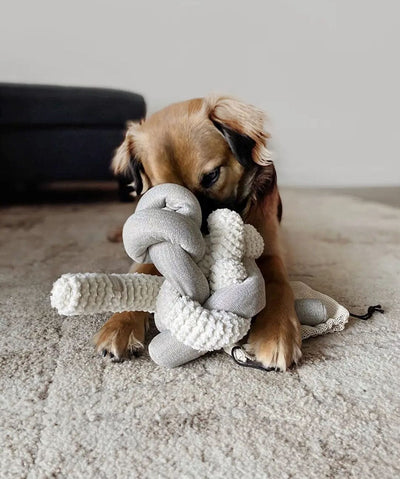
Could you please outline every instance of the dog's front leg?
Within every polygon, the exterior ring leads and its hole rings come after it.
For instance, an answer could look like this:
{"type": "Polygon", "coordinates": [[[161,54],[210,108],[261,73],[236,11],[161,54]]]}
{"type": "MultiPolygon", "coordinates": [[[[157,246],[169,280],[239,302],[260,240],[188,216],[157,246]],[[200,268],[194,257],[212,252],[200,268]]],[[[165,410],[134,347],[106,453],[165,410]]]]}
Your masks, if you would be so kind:
{"type": "MultiPolygon", "coordinates": [[[[146,327],[148,321],[149,313],[138,311],[127,311],[113,314],[97,333],[93,339],[97,352],[119,359],[127,358],[143,350],[145,337],[146,327]]],[[[153,264],[144,264],[142,265],[135,265],[133,272],[149,274],[159,274],[153,264]]]]}
{"type": "Polygon", "coordinates": [[[301,358],[301,340],[300,325],[294,308],[294,296],[288,278],[285,265],[282,256],[279,235],[279,228],[278,211],[280,200],[278,192],[276,189],[265,201],[250,211],[247,220],[253,224],[260,232],[264,238],[265,246],[263,256],[257,261],[265,281],[266,295],[266,306],[253,321],[250,331],[248,346],[249,350],[264,367],[285,370],[301,358]]]}

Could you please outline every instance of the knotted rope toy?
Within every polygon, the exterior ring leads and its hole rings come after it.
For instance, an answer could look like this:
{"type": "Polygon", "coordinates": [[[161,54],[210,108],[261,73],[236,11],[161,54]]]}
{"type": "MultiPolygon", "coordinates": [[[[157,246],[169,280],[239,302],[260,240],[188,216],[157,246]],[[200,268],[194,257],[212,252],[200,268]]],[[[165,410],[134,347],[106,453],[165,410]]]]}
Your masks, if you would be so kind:
{"type": "MultiPolygon", "coordinates": [[[[251,225],[245,225],[239,214],[227,209],[216,210],[208,218],[209,235],[203,237],[200,230],[202,219],[200,206],[194,195],[186,188],[173,184],[164,184],[152,188],[141,198],[134,213],[124,225],[123,238],[126,251],[131,258],[140,263],[153,263],[164,277],[136,273],[130,274],[113,274],[91,273],[65,274],[54,283],[51,298],[52,306],[58,309],[60,314],[71,315],[105,312],[144,311],[154,313],[156,325],[160,332],[149,344],[149,353],[153,360],[161,366],[174,367],[195,359],[206,352],[223,348],[232,355],[237,362],[244,365],[254,362],[244,349],[233,346],[246,335],[250,327],[251,318],[265,307],[265,293],[264,280],[254,260],[261,255],[264,246],[262,238],[251,225]]],[[[303,338],[342,329],[348,318],[348,311],[330,298],[312,290],[302,283],[294,282],[293,286],[296,298],[296,310],[302,324],[303,338]]]]}
{"type": "Polygon", "coordinates": [[[161,333],[154,338],[149,347],[150,356],[158,363],[170,367],[181,364],[210,351],[234,344],[247,334],[251,320],[265,305],[264,281],[254,261],[263,252],[263,239],[251,225],[245,225],[237,212],[224,209],[215,211],[208,218],[209,236],[203,237],[200,229],[202,221],[201,209],[196,197],[188,190],[175,184],[164,184],[151,189],[140,199],[135,212],[124,225],[123,234],[125,248],[130,257],[138,262],[154,263],[163,277],[139,274],[114,275],[92,274],[63,275],[54,285],[51,298],[52,304],[62,314],[71,315],[110,311],[143,310],[155,313],[155,322],[161,333]]]}

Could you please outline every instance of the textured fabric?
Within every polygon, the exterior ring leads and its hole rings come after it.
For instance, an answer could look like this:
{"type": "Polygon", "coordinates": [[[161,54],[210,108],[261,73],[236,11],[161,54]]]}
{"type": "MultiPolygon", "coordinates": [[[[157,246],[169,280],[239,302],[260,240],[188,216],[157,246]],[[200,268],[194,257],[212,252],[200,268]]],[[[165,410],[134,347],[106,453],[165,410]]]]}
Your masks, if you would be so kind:
{"type": "MultiPolygon", "coordinates": [[[[166,279],[161,288],[155,313],[156,324],[160,331],[169,330],[177,340],[198,351],[212,351],[237,342],[246,335],[250,327],[251,317],[257,314],[265,305],[265,290],[263,281],[258,283],[258,287],[250,292],[246,284],[242,294],[250,295],[246,305],[251,307],[251,315],[246,317],[231,311],[229,303],[234,302],[234,307],[238,307],[236,296],[242,293],[237,286],[230,294],[229,287],[243,282],[249,276],[243,263],[244,256],[253,261],[263,252],[263,242],[261,237],[253,227],[246,228],[239,214],[226,209],[216,210],[207,218],[209,234],[205,240],[200,231],[202,220],[200,205],[194,195],[184,187],[174,184],[163,184],[152,188],[142,197],[137,206],[136,211],[125,223],[123,231],[124,246],[129,256],[134,260],[140,262],[152,262],[166,279]],[[219,309],[214,308],[212,302],[213,291],[226,287],[225,295],[219,295],[219,309]],[[202,304],[207,300],[207,306],[202,304]]],[[[155,350],[153,345],[149,351],[155,350]]]]}
{"type": "Polygon", "coordinates": [[[115,274],[93,273],[79,273],[75,274],[65,273],[54,283],[51,293],[51,304],[60,314],[68,316],[106,312],[141,311],[154,312],[156,308],[156,301],[161,285],[165,281],[163,277],[143,274],[115,274]]]}
{"type": "Polygon", "coordinates": [[[205,240],[201,233],[202,216],[200,206],[194,195],[184,187],[174,184],[163,184],[149,190],[140,200],[134,213],[126,222],[123,229],[124,246],[130,257],[138,262],[153,262],[166,281],[147,275],[107,275],[90,273],[76,275],[66,274],[56,281],[52,289],[51,304],[62,314],[77,314],[107,311],[142,310],[155,313],[156,324],[161,331],[169,330],[177,340],[196,350],[195,356],[201,351],[211,351],[234,344],[247,334],[251,320],[265,305],[265,286],[254,260],[263,252],[263,240],[254,227],[246,226],[238,213],[224,209],[213,212],[208,219],[209,233],[205,240]],[[213,292],[223,289],[214,302],[213,292]],[[154,301],[157,294],[157,286],[160,290],[155,306],[154,301]],[[243,259],[247,260],[248,272],[243,259]],[[243,302],[238,301],[243,296],[243,302]]]}
{"type": "Polygon", "coordinates": [[[315,326],[327,320],[327,311],[326,307],[322,301],[318,299],[296,299],[295,302],[295,307],[296,313],[302,325],[315,326]]]}
{"type": "MultiPolygon", "coordinates": [[[[366,321],[351,318],[343,331],[304,340],[301,365],[284,373],[269,373],[237,366],[225,353],[212,353],[178,369],[156,367],[147,354],[119,364],[96,355],[90,339],[108,318],[107,313],[66,319],[51,308],[48,295],[54,280],[64,272],[93,271],[125,273],[131,264],[121,244],[107,242],[107,232],[132,214],[132,205],[105,202],[2,207],[0,215],[0,475],[3,479],[73,479],[180,478],[240,478],[375,479],[397,478],[399,474],[400,444],[400,358],[399,351],[400,329],[400,209],[340,195],[283,189],[281,193],[284,205],[283,234],[288,245],[288,266],[291,279],[302,281],[336,299],[354,313],[364,313],[368,305],[381,303],[386,311],[366,321]]],[[[153,329],[149,331],[146,342],[157,332],[153,329]]]]}
{"type": "Polygon", "coordinates": [[[326,321],[315,324],[310,324],[310,320],[314,316],[314,312],[310,313],[311,318],[303,322],[301,329],[302,339],[306,339],[314,336],[343,330],[349,318],[349,311],[336,301],[328,296],[313,289],[302,282],[298,281],[292,281],[291,284],[295,297],[305,299],[319,299],[324,307],[318,314],[326,314],[327,318],[326,321]]]}
{"type": "MultiPolygon", "coordinates": [[[[157,324],[158,329],[163,332],[155,336],[149,345],[149,353],[151,358],[158,364],[164,367],[174,368],[200,357],[204,352],[191,348],[180,341],[167,330],[163,330],[163,325],[157,324]]],[[[325,304],[319,299],[295,299],[296,312],[301,323],[308,326],[315,326],[327,320],[327,310],[325,304]]],[[[238,284],[238,289],[244,285],[249,288],[249,296],[254,287],[254,275],[250,274],[248,278],[242,283],[238,284]]],[[[246,296],[243,289],[236,296],[241,311],[245,308],[246,296]]],[[[302,297],[310,293],[310,288],[306,285],[297,287],[297,292],[302,297]]],[[[226,346],[222,343],[223,350],[231,355],[233,345],[226,346]]],[[[260,275],[260,281],[264,281],[258,268],[254,268],[252,272],[260,275]]],[[[314,331],[315,335],[329,332],[328,328],[325,330],[320,330],[314,331]]],[[[305,339],[306,332],[302,325],[302,335],[305,339]]],[[[246,352],[246,357],[255,360],[250,354],[246,352]]],[[[224,293],[224,290],[219,290],[224,293]]],[[[229,291],[230,295],[233,292],[229,291]]]]}
{"type": "Polygon", "coordinates": [[[168,368],[174,368],[182,365],[201,357],[206,351],[196,350],[180,341],[167,330],[165,330],[156,335],[149,344],[148,348],[149,354],[153,361],[160,366],[168,368]]]}
{"type": "Polygon", "coordinates": [[[139,263],[152,263],[156,265],[159,272],[172,283],[173,287],[183,295],[188,296],[201,303],[208,297],[210,292],[207,279],[197,264],[203,258],[205,251],[205,242],[201,233],[200,228],[202,219],[200,206],[192,193],[179,185],[163,184],[151,189],[142,197],[137,206],[135,213],[125,222],[123,230],[123,239],[126,252],[133,260],[139,263]],[[173,205],[176,210],[171,209],[173,205]]]}

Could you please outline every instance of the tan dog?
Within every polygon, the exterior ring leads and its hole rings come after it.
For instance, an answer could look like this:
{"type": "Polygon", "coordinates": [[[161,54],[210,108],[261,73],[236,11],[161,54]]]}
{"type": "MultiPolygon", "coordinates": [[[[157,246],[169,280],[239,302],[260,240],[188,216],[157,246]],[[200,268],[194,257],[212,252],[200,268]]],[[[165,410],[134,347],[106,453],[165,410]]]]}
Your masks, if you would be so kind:
{"type": "MultiPolygon", "coordinates": [[[[281,214],[281,203],[276,180],[276,173],[266,146],[268,135],[264,130],[264,115],[260,110],[229,97],[212,96],[202,99],[196,99],[172,105],[158,112],[139,124],[129,123],[124,141],[116,152],[112,165],[115,174],[132,174],[134,188],[139,195],[152,186],[167,182],[180,184],[190,189],[199,199],[205,217],[214,209],[223,206],[238,210],[248,223],[252,223],[265,238],[265,250],[258,263],[265,280],[267,299],[267,306],[253,321],[248,340],[249,348],[264,366],[284,370],[301,358],[301,344],[300,327],[294,308],[294,299],[280,250],[279,225],[281,214]]],[[[95,342],[98,350],[122,358],[143,347],[147,314],[140,312],[126,312],[113,315],[96,335],[95,342]]],[[[153,265],[139,265],[135,271],[155,274],[153,265]]]]}

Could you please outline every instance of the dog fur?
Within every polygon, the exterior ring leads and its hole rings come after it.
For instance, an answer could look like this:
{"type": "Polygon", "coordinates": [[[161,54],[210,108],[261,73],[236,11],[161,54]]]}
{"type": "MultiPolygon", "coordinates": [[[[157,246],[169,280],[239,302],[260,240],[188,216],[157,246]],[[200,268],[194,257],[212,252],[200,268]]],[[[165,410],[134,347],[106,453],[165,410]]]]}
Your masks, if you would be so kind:
{"type": "MultiPolygon", "coordinates": [[[[134,190],[139,196],[152,186],[167,182],[180,184],[188,188],[198,197],[205,217],[214,209],[225,206],[239,211],[246,221],[254,225],[263,236],[265,243],[265,250],[258,263],[265,280],[267,303],[265,309],[254,318],[248,338],[247,347],[265,367],[285,370],[301,358],[301,339],[299,322],[294,309],[294,299],[282,256],[279,227],[282,211],[275,170],[267,145],[269,136],[264,130],[264,113],[258,109],[231,97],[211,95],[205,98],[195,99],[170,105],[139,123],[129,123],[124,140],[117,150],[112,161],[112,168],[116,175],[126,175],[131,177],[134,190]]],[[[146,314],[139,312],[127,312],[113,315],[96,335],[94,340],[98,350],[121,359],[144,346],[146,314]]],[[[138,265],[135,271],[157,273],[152,265],[138,265]]]]}

